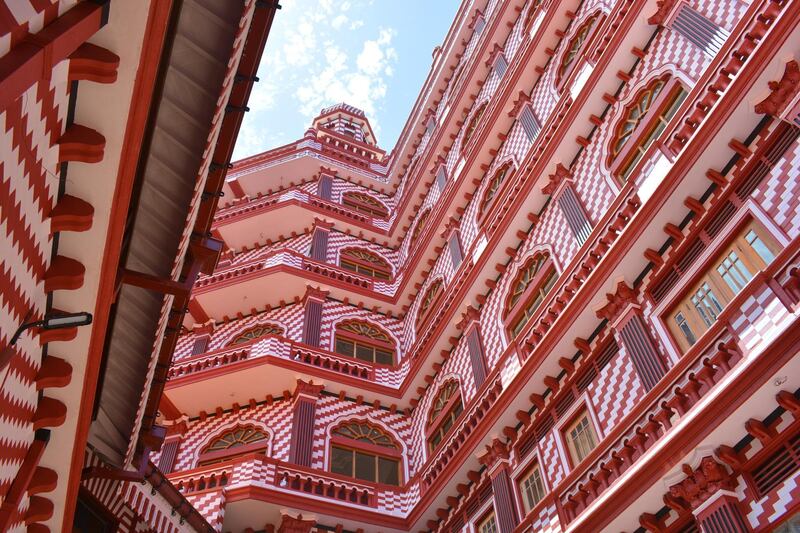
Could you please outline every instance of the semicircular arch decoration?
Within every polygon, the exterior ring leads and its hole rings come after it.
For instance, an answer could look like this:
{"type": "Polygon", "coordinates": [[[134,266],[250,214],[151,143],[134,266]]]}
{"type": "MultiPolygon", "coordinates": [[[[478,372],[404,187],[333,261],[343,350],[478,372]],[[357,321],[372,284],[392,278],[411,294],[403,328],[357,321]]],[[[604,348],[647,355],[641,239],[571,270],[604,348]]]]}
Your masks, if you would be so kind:
{"type": "Polygon", "coordinates": [[[391,365],[395,364],[396,343],[390,335],[380,328],[368,322],[360,320],[346,320],[336,326],[334,337],[334,349],[336,353],[369,362],[385,365],[391,365]]]}
{"type": "Polygon", "coordinates": [[[345,269],[377,279],[387,281],[392,279],[392,269],[389,263],[382,257],[377,254],[362,248],[346,248],[340,252],[340,266],[345,269]]]}
{"type": "Polygon", "coordinates": [[[251,327],[245,330],[234,337],[228,342],[227,346],[232,346],[247,343],[251,341],[267,335],[284,335],[284,329],[280,326],[271,323],[267,323],[251,327]]]}
{"type": "Polygon", "coordinates": [[[419,217],[412,233],[411,238],[411,246],[415,243],[425,228],[427,224],[428,218],[430,214],[430,208],[421,215],[419,217]]]}
{"type": "Polygon", "coordinates": [[[263,441],[266,441],[269,437],[267,433],[253,426],[238,426],[232,430],[226,432],[212,440],[204,449],[202,453],[207,453],[244,446],[263,441]]]}
{"type": "Polygon", "coordinates": [[[361,213],[380,218],[387,218],[389,213],[388,208],[381,202],[369,194],[352,191],[342,194],[342,204],[361,213]]]}
{"type": "Polygon", "coordinates": [[[399,450],[402,448],[390,433],[375,425],[360,421],[349,421],[339,425],[332,429],[331,434],[356,441],[368,443],[377,446],[399,450]]]}

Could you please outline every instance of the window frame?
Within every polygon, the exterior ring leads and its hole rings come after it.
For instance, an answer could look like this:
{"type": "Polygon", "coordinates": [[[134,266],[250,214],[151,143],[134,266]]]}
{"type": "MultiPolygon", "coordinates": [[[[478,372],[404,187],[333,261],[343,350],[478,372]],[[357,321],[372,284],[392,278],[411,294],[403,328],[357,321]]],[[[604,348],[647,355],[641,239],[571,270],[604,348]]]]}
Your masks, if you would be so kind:
{"type": "Polygon", "coordinates": [[[613,129],[608,150],[608,167],[619,185],[624,185],[628,180],[638,165],[646,159],[646,155],[653,145],[659,145],[659,139],[674,117],[678,109],[689,94],[678,78],[668,73],[651,80],[641,88],[624,108],[613,129]],[[649,106],[643,118],[639,121],[628,139],[618,153],[614,156],[614,146],[618,141],[620,134],[630,112],[644,94],[660,82],[664,82],[663,86],[656,98],[649,106]],[[674,114],[665,120],[664,130],[653,137],[653,133],[661,122],[662,116],[672,109],[674,114]],[[637,154],[642,154],[637,160],[637,154]]]}
{"type": "Polygon", "coordinates": [[[427,209],[418,217],[411,234],[411,237],[409,245],[409,250],[415,241],[416,242],[420,235],[427,225],[428,220],[430,216],[431,208],[427,209]]]}
{"type": "Polygon", "coordinates": [[[435,280],[428,286],[423,294],[417,313],[416,320],[415,319],[417,329],[421,328],[427,322],[431,315],[431,310],[439,301],[441,299],[444,292],[444,283],[442,277],[435,280]],[[425,300],[434,287],[438,288],[437,292],[430,301],[428,305],[424,310],[422,307],[425,300]]]}
{"type": "Polygon", "coordinates": [[[393,272],[390,263],[379,255],[371,251],[361,248],[348,247],[341,250],[339,254],[339,266],[344,269],[357,274],[369,277],[369,278],[382,281],[391,281],[393,278],[393,272]],[[376,268],[376,263],[370,263],[365,260],[344,255],[349,252],[356,250],[366,254],[371,255],[380,260],[383,264],[383,268],[376,268]],[[361,267],[370,270],[374,273],[372,274],[363,273],[358,270],[349,268],[343,265],[344,261],[357,267],[361,267]],[[374,275],[378,273],[386,274],[386,277],[374,275]]]}
{"type": "Polygon", "coordinates": [[[570,469],[574,469],[584,462],[601,443],[602,439],[601,435],[596,426],[594,418],[586,401],[576,401],[576,406],[573,411],[559,421],[558,430],[559,435],[564,445],[564,454],[570,469]],[[576,427],[580,419],[585,417],[587,421],[587,428],[589,429],[594,440],[594,446],[586,454],[583,458],[578,459],[575,447],[573,442],[569,435],[570,431],[576,427]]]}
{"type": "Polygon", "coordinates": [[[474,138],[474,135],[483,119],[485,113],[488,108],[488,99],[477,106],[473,112],[469,115],[468,119],[465,123],[464,135],[463,135],[460,148],[460,152],[463,154],[468,146],[474,138]]]}
{"type": "Polygon", "coordinates": [[[348,323],[357,322],[363,323],[384,333],[391,339],[391,336],[381,328],[371,323],[364,320],[345,320],[337,324],[334,330],[332,351],[338,355],[345,357],[350,357],[355,360],[380,366],[389,367],[396,365],[397,361],[397,350],[396,343],[392,342],[385,342],[352,332],[346,330],[340,331],[341,326],[348,323]],[[356,345],[361,345],[373,349],[373,361],[367,361],[356,356],[356,345]],[[337,351],[337,342],[340,338],[354,344],[354,352],[352,356],[337,351]],[[376,349],[391,352],[392,363],[378,363],[376,349]]]}
{"type": "Polygon", "coordinates": [[[462,416],[465,411],[461,387],[461,383],[455,379],[450,379],[441,384],[437,390],[429,409],[428,418],[425,431],[425,437],[428,453],[431,455],[435,453],[457,425],[462,416]],[[455,384],[455,391],[434,419],[432,413],[435,403],[443,391],[452,384],[455,384]],[[442,431],[440,441],[434,445],[431,441],[435,434],[440,433],[440,431],[447,420],[452,420],[452,424],[446,431],[442,431]],[[457,403],[461,405],[459,414],[453,415],[457,403]]]}
{"type": "Polygon", "coordinates": [[[499,526],[498,526],[496,513],[493,505],[490,504],[488,509],[481,515],[479,519],[474,522],[474,529],[475,533],[482,533],[484,527],[488,524],[490,520],[494,522],[494,527],[495,531],[499,533],[499,526]]]}
{"type": "Polygon", "coordinates": [[[567,83],[579,63],[589,44],[593,39],[604,19],[604,14],[598,11],[593,14],[587,16],[586,18],[569,40],[565,48],[561,54],[559,63],[556,69],[554,82],[557,89],[560,92],[564,90],[567,83]],[[564,62],[576,39],[579,34],[587,25],[590,25],[586,35],[575,52],[571,61],[565,67],[564,62]]]}
{"type": "Polygon", "coordinates": [[[736,244],[744,241],[749,230],[754,231],[774,257],[781,251],[781,245],[776,237],[765,224],[747,212],[735,224],[730,232],[720,231],[726,237],[708,248],[714,250],[698,260],[688,281],[682,285],[672,298],[666,299],[666,304],[660,314],[661,320],[673,341],[683,354],[702,338],[735,299],[743,292],[756,276],[770,264],[763,260],[758,252],[751,247],[750,258],[745,253],[740,259],[747,267],[752,269],[751,276],[737,293],[727,284],[717,270],[717,265],[727,256],[736,244]],[[717,289],[714,294],[721,307],[711,325],[706,325],[697,311],[692,309],[691,298],[703,284],[710,282],[711,289],[717,289]],[[690,312],[687,321],[691,331],[695,338],[695,343],[690,343],[676,323],[675,318],[679,312],[690,312]],[[754,258],[764,264],[757,267],[753,262],[754,258]]]}
{"type": "Polygon", "coordinates": [[[540,504],[546,499],[548,494],[546,477],[537,453],[533,453],[533,459],[516,479],[516,487],[520,497],[521,508],[524,512],[523,517],[529,514],[540,504]],[[542,497],[530,506],[527,500],[526,490],[523,486],[526,480],[530,478],[534,470],[538,470],[542,491],[542,497]]]}
{"type": "Polygon", "coordinates": [[[554,286],[559,274],[550,252],[539,251],[529,256],[517,271],[509,289],[509,293],[506,297],[504,327],[510,339],[516,338],[525,328],[537,311],[541,308],[548,294],[552,291],[552,286],[544,295],[543,300],[523,326],[515,334],[514,330],[534,294],[538,292],[548,278],[550,273],[555,277],[554,286]],[[523,293],[512,306],[511,302],[514,287],[518,284],[520,275],[540,255],[546,256],[544,262],[528,285],[523,293]]]}
{"type": "Polygon", "coordinates": [[[396,440],[392,434],[379,426],[365,421],[357,420],[352,420],[340,423],[330,429],[328,448],[328,465],[327,472],[366,483],[370,483],[388,487],[399,487],[404,485],[404,471],[402,445],[396,440]],[[334,434],[334,431],[340,427],[350,423],[363,424],[375,429],[388,436],[396,448],[387,447],[334,434]],[[355,458],[356,451],[375,457],[375,481],[362,479],[355,476],[356,463],[355,458]],[[333,471],[333,451],[334,447],[352,452],[353,457],[352,476],[333,471]],[[393,485],[377,481],[379,470],[378,458],[382,458],[397,461],[397,473],[398,485],[393,485]]]}
{"type": "Polygon", "coordinates": [[[514,176],[516,170],[516,166],[513,160],[510,159],[497,166],[490,179],[482,196],[481,201],[478,207],[478,217],[479,221],[483,220],[486,214],[490,211],[497,200],[498,194],[506,182],[514,176]],[[492,184],[502,172],[502,178],[498,183],[491,198],[488,198],[490,192],[492,192],[492,184]]]}
{"type": "Polygon", "coordinates": [[[203,447],[203,451],[197,456],[196,466],[201,467],[208,466],[232,460],[232,459],[246,455],[263,453],[266,457],[271,448],[272,435],[269,431],[252,424],[239,424],[231,428],[228,428],[218,433],[203,447]],[[227,448],[211,451],[205,451],[213,446],[214,443],[226,435],[234,432],[240,429],[250,429],[257,430],[265,436],[263,439],[239,446],[231,446],[227,448]]]}
{"type": "Polygon", "coordinates": [[[360,191],[344,191],[341,196],[341,203],[342,205],[363,215],[367,215],[374,218],[387,219],[389,215],[389,210],[384,203],[371,195],[360,191]],[[353,195],[358,195],[372,199],[380,208],[373,205],[358,198],[353,198],[353,195]]]}

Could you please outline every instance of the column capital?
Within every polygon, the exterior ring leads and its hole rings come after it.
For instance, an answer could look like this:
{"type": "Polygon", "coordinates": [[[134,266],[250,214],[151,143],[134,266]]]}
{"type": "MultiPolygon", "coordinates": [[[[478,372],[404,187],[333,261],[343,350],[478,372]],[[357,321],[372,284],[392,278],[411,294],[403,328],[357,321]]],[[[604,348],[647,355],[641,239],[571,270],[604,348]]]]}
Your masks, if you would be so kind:
{"type": "Polygon", "coordinates": [[[723,464],[719,463],[713,456],[707,456],[700,460],[700,464],[695,470],[689,464],[683,464],[682,469],[687,478],[669,487],[669,493],[671,497],[687,503],[695,513],[710,498],[720,490],[735,490],[736,481],[723,464]]]}
{"type": "Polygon", "coordinates": [[[311,379],[307,382],[301,379],[297,379],[295,389],[293,395],[294,399],[299,399],[301,397],[314,400],[318,399],[321,393],[324,388],[324,384],[314,384],[311,379]]]}
{"type": "Polygon", "coordinates": [[[316,525],[316,519],[312,516],[309,518],[304,518],[302,514],[298,514],[297,517],[293,517],[285,510],[281,510],[281,523],[277,531],[279,533],[310,533],[312,528],[316,525]]]}
{"type": "Polygon", "coordinates": [[[767,114],[777,117],[784,111],[786,107],[800,91],[800,65],[795,59],[786,63],[784,72],[780,80],[768,82],[768,86],[771,92],[764,100],[755,105],[755,111],[760,114],[767,114]]]}
{"type": "Polygon", "coordinates": [[[494,477],[495,473],[500,470],[502,465],[508,465],[508,461],[510,456],[510,450],[509,446],[498,438],[494,438],[490,444],[485,446],[485,450],[478,456],[478,461],[489,469],[490,476],[494,477]]]}
{"type": "Polygon", "coordinates": [[[638,294],[638,290],[634,289],[623,280],[617,282],[616,291],[612,294],[606,294],[607,303],[602,307],[596,311],[596,316],[601,319],[606,319],[612,324],[618,321],[623,314],[630,306],[639,306],[638,294]]]}
{"type": "Polygon", "coordinates": [[[558,191],[562,183],[573,180],[573,176],[569,169],[565,167],[562,163],[558,163],[553,173],[548,176],[548,181],[542,188],[542,193],[552,196],[558,191]]]}
{"type": "Polygon", "coordinates": [[[309,299],[318,301],[323,302],[327,299],[329,292],[321,289],[318,287],[307,286],[306,291],[302,299],[303,303],[306,303],[309,299]]]}

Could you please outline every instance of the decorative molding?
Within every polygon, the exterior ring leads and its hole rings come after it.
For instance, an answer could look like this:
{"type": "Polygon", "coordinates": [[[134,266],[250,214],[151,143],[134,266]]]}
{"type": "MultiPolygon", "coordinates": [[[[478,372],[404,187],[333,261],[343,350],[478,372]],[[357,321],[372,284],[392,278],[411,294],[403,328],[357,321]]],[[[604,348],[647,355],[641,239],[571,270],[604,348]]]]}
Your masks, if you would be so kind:
{"type": "Polygon", "coordinates": [[[305,381],[297,378],[295,390],[293,394],[295,398],[302,396],[318,398],[324,389],[324,384],[314,384],[313,380],[305,381]]]}
{"type": "Polygon", "coordinates": [[[653,25],[663,25],[678,0],[657,0],[657,12],[648,18],[647,23],[653,25]]]}
{"type": "Polygon", "coordinates": [[[83,80],[101,83],[114,83],[117,78],[120,57],[107,49],[84,41],[69,57],[69,72],[68,77],[69,81],[83,80]]]}
{"type": "Polygon", "coordinates": [[[693,510],[699,507],[714,494],[720,490],[734,490],[736,486],[736,481],[723,464],[718,463],[712,456],[707,456],[702,459],[698,468],[694,469],[685,463],[682,468],[687,477],[682,481],[673,485],[669,489],[669,495],[673,498],[672,502],[686,502],[693,510]]]}
{"type": "Polygon", "coordinates": [[[555,172],[548,176],[548,181],[541,189],[543,193],[552,196],[558,189],[562,182],[573,179],[573,175],[562,163],[558,163],[556,166],[555,172]]]}
{"type": "Polygon", "coordinates": [[[623,280],[618,282],[616,290],[613,294],[606,294],[607,303],[601,308],[596,311],[596,316],[601,319],[605,319],[612,323],[616,321],[627,307],[631,305],[638,305],[638,290],[633,289],[623,280]]]}
{"type": "Polygon", "coordinates": [[[768,86],[771,92],[764,100],[755,105],[755,111],[760,114],[766,114],[778,117],[791,100],[797,95],[800,90],[800,66],[795,59],[786,63],[784,73],[780,80],[776,81],[769,81],[768,86]]]}

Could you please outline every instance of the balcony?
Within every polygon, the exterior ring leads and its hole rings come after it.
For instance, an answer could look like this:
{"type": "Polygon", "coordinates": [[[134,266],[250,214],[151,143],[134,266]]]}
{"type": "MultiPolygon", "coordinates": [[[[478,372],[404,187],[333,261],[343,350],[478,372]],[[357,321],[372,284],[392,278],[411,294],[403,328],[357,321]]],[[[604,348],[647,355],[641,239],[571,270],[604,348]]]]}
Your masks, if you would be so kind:
{"type": "Polygon", "coordinates": [[[368,392],[370,396],[390,404],[396,402],[399,395],[398,387],[407,374],[409,366],[392,367],[378,366],[290,340],[283,337],[268,335],[247,343],[228,347],[176,361],[169,370],[165,393],[172,403],[182,412],[193,415],[217,405],[228,405],[232,402],[247,403],[250,398],[262,398],[265,390],[281,391],[293,389],[298,375],[306,376],[317,381],[326,381],[346,384],[349,389],[368,392]]]}

